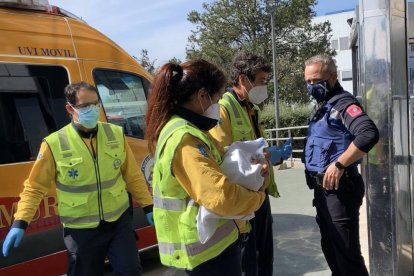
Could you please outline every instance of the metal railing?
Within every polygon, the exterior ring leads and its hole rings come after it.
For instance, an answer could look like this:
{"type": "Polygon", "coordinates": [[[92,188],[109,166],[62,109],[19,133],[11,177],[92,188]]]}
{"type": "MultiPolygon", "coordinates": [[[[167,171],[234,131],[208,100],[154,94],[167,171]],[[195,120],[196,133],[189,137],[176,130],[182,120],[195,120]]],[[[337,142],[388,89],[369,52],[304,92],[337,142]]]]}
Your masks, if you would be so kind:
{"type": "MultiPolygon", "coordinates": [[[[266,129],[265,132],[267,137],[265,137],[269,144],[270,145],[275,145],[280,146],[280,141],[285,141],[291,138],[295,141],[301,140],[302,141],[307,137],[303,136],[292,136],[292,130],[303,129],[307,129],[308,127],[306,124],[305,126],[301,126],[289,127],[282,128],[266,129]],[[282,133],[283,135],[280,134],[282,133]]],[[[303,148],[292,148],[292,152],[297,153],[302,153],[304,149],[303,148]]],[[[290,158],[291,166],[293,166],[293,155],[291,155],[290,158]]],[[[292,146],[293,147],[293,143],[292,146]]]]}

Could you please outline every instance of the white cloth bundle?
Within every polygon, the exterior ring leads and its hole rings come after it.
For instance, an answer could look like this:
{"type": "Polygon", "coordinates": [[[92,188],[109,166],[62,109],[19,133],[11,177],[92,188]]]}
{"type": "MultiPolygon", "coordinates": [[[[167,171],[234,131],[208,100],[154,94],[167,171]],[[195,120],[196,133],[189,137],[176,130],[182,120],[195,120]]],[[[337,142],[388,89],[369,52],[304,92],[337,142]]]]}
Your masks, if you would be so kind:
{"type": "MultiPolygon", "coordinates": [[[[231,182],[237,183],[250,190],[257,191],[263,184],[264,179],[261,175],[262,164],[252,164],[252,160],[264,158],[263,149],[268,146],[267,142],[264,138],[260,138],[252,141],[237,141],[230,145],[224,154],[221,166],[224,173],[231,182]]],[[[221,216],[215,214],[201,205],[197,217],[197,228],[201,244],[207,242],[213,235],[217,228],[217,224],[221,216]]],[[[249,220],[253,218],[254,214],[243,216],[223,217],[226,219],[236,219],[249,220]]]]}

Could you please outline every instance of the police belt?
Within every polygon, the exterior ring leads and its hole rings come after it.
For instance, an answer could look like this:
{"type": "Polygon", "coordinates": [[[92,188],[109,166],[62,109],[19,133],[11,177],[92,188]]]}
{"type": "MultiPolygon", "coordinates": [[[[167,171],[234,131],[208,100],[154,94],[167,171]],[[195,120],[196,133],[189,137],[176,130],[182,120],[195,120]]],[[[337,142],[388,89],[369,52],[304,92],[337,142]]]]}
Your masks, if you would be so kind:
{"type": "MultiPolygon", "coordinates": [[[[316,172],[312,172],[305,169],[305,172],[306,182],[309,188],[309,189],[322,188],[323,184],[323,180],[325,173],[316,172]]],[[[359,174],[358,168],[355,166],[351,167],[346,168],[340,180],[340,184],[342,183],[349,186],[349,182],[352,182],[352,178],[359,174]],[[346,182],[346,184],[344,183],[342,182],[346,182]]]]}

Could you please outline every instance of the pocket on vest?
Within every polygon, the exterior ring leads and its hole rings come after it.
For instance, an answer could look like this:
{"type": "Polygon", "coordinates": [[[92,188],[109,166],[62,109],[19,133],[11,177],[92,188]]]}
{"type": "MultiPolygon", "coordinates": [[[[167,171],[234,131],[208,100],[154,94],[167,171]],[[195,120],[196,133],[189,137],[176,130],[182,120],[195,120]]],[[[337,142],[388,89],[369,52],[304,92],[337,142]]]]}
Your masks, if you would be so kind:
{"type": "Polygon", "coordinates": [[[186,211],[180,215],[179,222],[180,226],[179,227],[180,236],[181,240],[185,242],[187,244],[195,242],[199,242],[199,238],[197,229],[196,224],[196,217],[198,212],[198,208],[196,207],[187,207],[186,211]]]}
{"type": "Polygon", "coordinates": [[[119,169],[121,167],[125,160],[126,154],[125,152],[117,150],[115,151],[111,151],[107,150],[109,151],[105,151],[105,157],[106,161],[103,161],[110,163],[115,170],[119,169]]]}
{"type": "Polygon", "coordinates": [[[315,138],[311,139],[308,139],[307,143],[309,143],[309,146],[310,152],[306,154],[308,155],[308,160],[309,164],[315,166],[319,167],[322,165],[323,167],[327,166],[330,162],[329,154],[333,143],[333,141],[329,141],[320,139],[316,139],[315,138]]]}
{"type": "Polygon", "coordinates": [[[58,207],[58,211],[60,215],[67,217],[82,217],[86,215],[89,215],[89,208],[88,204],[89,200],[89,195],[85,194],[80,195],[74,194],[69,195],[71,196],[64,196],[60,198],[58,207]]]}
{"type": "Polygon", "coordinates": [[[250,137],[254,137],[253,130],[253,128],[249,126],[250,127],[242,126],[238,126],[238,128],[234,129],[235,133],[233,136],[234,139],[237,140],[245,141],[253,139],[250,137]]]}
{"type": "Polygon", "coordinates": [[[72,158],[65,160],[57,161],[56,164],[58,170],[62,175],[63,183],[71,183],[76,182],[77,184],[80,180],[85,178],[84,171],[85,171],[83,163],[83,159],[82,157],[78,157],[76,158],[72,158]]]}
{"type": "Polygon", "coordinates": [[[104,204],[104,212],[112,212],[123,208],[121,207],[125,207],[126,204],[129,204],[128,195],[125,189],[125,188],[114,187],[109,189],[108,194],[110,198],[110,199],[105,201],[104,204]]]}

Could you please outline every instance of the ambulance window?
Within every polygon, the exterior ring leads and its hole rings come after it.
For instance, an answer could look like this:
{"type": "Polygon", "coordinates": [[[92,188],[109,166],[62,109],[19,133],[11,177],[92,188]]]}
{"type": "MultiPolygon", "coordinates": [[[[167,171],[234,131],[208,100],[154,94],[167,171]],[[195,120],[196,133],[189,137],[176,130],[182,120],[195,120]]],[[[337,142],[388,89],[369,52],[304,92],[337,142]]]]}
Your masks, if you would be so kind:
{"type": "Polygon", "coordinates": [[[15,64],[0,63],[0,164],[30,161],[36,158],[42,139],[50,133],[55,131],[69,122],[70,120],[65,111],[64,88],[68,83],[68,75],[64,68],[56,66],[46,66],[15,64]]]}
{"type": "Polygon", "coordinates": [[[142,139],[144,138],[145,114],[147,107],[146,95],[144,86],[145,84],[144,80],[138,76],[123,72],[104,70],[95,70],[93,74],[94,78],[105,112],[108,122],[122,126],[125,134],[142,139]]]}

